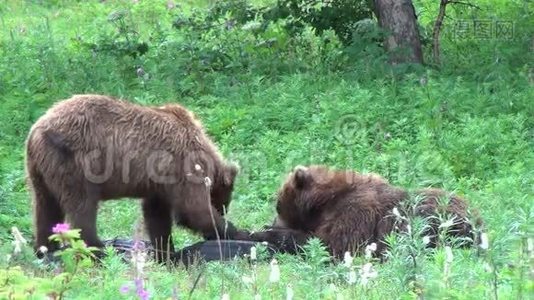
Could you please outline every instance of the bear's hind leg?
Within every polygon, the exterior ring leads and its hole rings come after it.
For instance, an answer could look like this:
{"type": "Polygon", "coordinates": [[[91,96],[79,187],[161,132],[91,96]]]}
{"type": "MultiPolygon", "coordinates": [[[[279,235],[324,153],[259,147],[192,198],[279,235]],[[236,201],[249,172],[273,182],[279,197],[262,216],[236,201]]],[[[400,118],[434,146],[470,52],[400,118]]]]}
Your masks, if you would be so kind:
{"type": "Polygon", "coordinates": [[[40,249],[41,246],[45,246],[49,252],[53,252],[59,248],[59,245],[50,241],[48,237],[53,234],[52,229],[56,224],[64,222],[65,215],[63,210],[60,205],[58,200],[47,187],[41,176],[34,174],[30,176],[31,189],[33,196],[34,223],[36,231],[35,236],[35,250],[38,257],[42,258],[44,254],[40,249]]]}
{"type": "Polygon", "coordinates": [[[97,215],[97,209],[98,201],[92,200],[85,200],[83,196],[78,199],[70,199],[69,203],[80,203],[75,207],[71,207],[69,211],[67,211],[67,217],[71,220],[71,224],[73,228],[81,230],[80,234],[81,238],[86,244],[88,246],[93,247],[104,248],[104,243],[98,238],[97,231],[96,223],[97,215]]]}
{"type": "Polygon", "coordinates": [[[142,208],[146,226],[153,247],[155,251],[155,257],[158,262],[164,262],[173,258],[174,252],[174,248],[171,237],[172,221],[171,206],[161,199],[155,196],[143,199],[142,208]]]}

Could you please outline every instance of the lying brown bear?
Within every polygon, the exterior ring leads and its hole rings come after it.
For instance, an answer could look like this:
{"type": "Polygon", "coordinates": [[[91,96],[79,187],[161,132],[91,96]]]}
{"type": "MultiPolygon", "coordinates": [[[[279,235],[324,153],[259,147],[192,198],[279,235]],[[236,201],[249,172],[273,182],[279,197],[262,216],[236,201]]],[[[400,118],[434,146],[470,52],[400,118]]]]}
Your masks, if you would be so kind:
{"type": "Polygon", "coordinates": [[[157,245],[157,257],[161,260],[166,249],[172,252],[171,233],[173,219],[180,224],[203,234],[206,239],[213,239],[219,236],[234,239],[247,234],[238,230],[222,217],[230,202],[237,167],[226,162],[193,114],[178,104],[171,104],[161,107],[146,107],[101,95],[76,95],[55,105],[33,125],[26,143],[26,167],[29,186],[33,196],[36,249],[45,245],[51,250],[58,248],[47,240],[54,225],[68,219],[73,227],[81,229],[81,238],[90,246],[102,247],[104,243],[97,237],[96,220],[99,201],[127,197],[142,198],[142,208],[149,236],[153,245],[157,245]]]}
{"type": "MultiPolygon", "coordinates": [[[[406,190],[390,185],[385,179],[373,174],[366,175],[351,171],[332,170],[324,166],[312,166],[306,167],[298,166],[289,175],[279,191],[276,208],[278,214],[273,227],[265,231],[253,233],[250,238],[257,241],[266,241],[278,246],[282,251],[295,252],[311,237],[317,237],[325,243],[333,256],[340,258],[345,252],[360,253],[369,243],[376,243],[378,256],[385,249],[384,236],[394,231],[407,229],[405,222],[398,222],[395,214],[410,196],[406,190]]],[[[465,201],[458,197],[437,189],[424,189],[415,193],[421,200],[413,207],[412,214],[429,219],[429,227],[423,235],[430,237],[430,246],[436,246],[438,229],[440,223],[436,215],[446,213],[453,217],[453,223],[447,232],[448,236],[466,237],[472,241],[475,237],[473,227],[468,218],[468,211],[465,201]],[[439,203],[440,198],[448,198],[447,205],[442,208],[439,203]]],[[[481,221],[476,217],[476,225],[481,226],[481,221]]]]}

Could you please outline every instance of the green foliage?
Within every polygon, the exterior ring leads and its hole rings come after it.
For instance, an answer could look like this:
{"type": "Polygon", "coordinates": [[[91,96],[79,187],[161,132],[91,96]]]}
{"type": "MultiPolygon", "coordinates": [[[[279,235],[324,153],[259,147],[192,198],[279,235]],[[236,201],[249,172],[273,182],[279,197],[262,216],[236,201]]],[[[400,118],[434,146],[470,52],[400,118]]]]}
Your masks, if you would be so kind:
{"type": "MultiPolygon", "coordinates": [[[[422,294],[425,298],[492,299],[513,299],[532,294],[532,261],[534,161],[534,90],[532,86],[532,3],[523,1],[476,1],[482,10],[450,5],[442,39],[443,67],[439,70],[422,67],[415,72],[387,65],[381,44],[384,34],[363,8],[354,19],[348,17],[349,8],[336,26],[330,25],[333,16],[325,1],[310,1],[322,5],[304,7],[301,1],[218,1],[213,5],[188,1],[175,6],[163,1],[51,1],[29,2],[3,1],[0,10],[0,229],[0,298],[60,298],[92,298],[113,299],[121,297],[120,287],[133,282],[135,271],[128,260],[111,252],[99,265],[90,264],[85,246],[78,242],[62,255],[63,263],[51,266],[36,260],[28,244],[17,254],[8,227],[17,226],[29,241],[32,228],[31,205],[24,178],[24,141],[30,126],[55,102],[76,93],[105,93],[150,106],[179,101],[198,115],[224,154],[241,165],[228,218],[240,227],[257,230],[270,223],[275,213],[274,196],[284,174],[298,164],[319,163],[383,175],[393,183],[412,189],[429,186],[442,187],[466,197],[481,213],[490,242],[489,249],[455,249],[445,278],[446,249],[427,250],[416,233],[424,229],[425,220],[412,220],[412,235],[392,235],[390,259],[381,263],[358,256],[349,267],[330,261],[318,239],[308,243],[305,256],[277,255],[281,276],[278,282],[269,281],[271,265],[259,261],[254,267],[243,260],[168,270],[147,261],[142,284],[152,298],[179,298],[217,299],[227,292],[232,299],[250,299],[257,294],[266,299],[285,297],[289,285],[296,298],[392,298],[411,299],[422,294]],[[461,19],[514,20],[515,32],[513,40],[453,37],[454,21],[461,19]],[[287,17],[270,18],[267,9],[286,3],[295,3],[287,17]],[[363,286],[360,273],[369,262],[378,275],[363,286]],[[252,275],[254,284],[242,278],[252,275]],[[353,42],[346,44],[349,31],[353,42]]],[[[132,236],[140,212],[139,205],[127,200],[103,203],[99,213],[99,234],[105,238],[132,236]]],[[[437,12],[436,1],[414,1],[420,24],[427,34],[437,12]]],[[[173,234],[177,248],[201,240],[200,236],[178,228],[173,234]]],[[[334,1],[339,8],[350,1],[334,1]]]]}
{"type": "Polygon", "coordinates": [[[341,41],[346,45],[350,44],[353,40],[353,34],[358,21],[373,17],[370,6],[370,1],[364,0],[313,0],[309,1],[289,0],[278,0],[276,4],[269,8],[263,15],[268,19],[275,20],[281,18],[289,18],[291,21],[286,28],[291,32],[299,32],[308,25],[312,27],[318,34],[322,34],[325,30],[333,30],[341,41]]]}

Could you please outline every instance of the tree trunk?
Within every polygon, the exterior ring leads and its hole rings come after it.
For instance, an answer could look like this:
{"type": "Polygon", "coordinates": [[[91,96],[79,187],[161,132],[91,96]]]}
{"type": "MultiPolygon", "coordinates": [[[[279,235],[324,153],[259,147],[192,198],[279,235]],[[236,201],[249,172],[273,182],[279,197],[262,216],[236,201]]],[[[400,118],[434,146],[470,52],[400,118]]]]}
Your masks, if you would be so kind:
{"type": "Polygon", "coordinates": [[[391,55],[391,59],[394,64],[407,62],[423,64],[423,58],[421,46],[414,7],[411,0],[374,0],[374,11],[377,16],[380,27],[390,33],[385,42],[385,47],[391,55]]]}

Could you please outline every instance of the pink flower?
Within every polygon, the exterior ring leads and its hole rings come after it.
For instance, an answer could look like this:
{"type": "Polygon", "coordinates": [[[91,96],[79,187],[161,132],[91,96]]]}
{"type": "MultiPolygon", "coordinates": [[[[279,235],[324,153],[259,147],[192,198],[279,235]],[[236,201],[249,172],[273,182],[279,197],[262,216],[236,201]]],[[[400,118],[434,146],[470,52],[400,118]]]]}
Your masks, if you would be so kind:
{"type": "Polygon", "coordinates": [[[66,233],[66,232],[70,230],[70,225],[66,223],[57,223],[52,229],[53,233],[58,234],[66,233]]]}
{"type": "Polygon", "coordinates": [[[128,293],[130,288],[129,287],[127,284],[125,284],[121,286],[119,290],[121,294],[126,294],[128,293]]]}
{"type": "Polygon", "coordinates": [[[140,278],[136,278],[134,281],[134,283],[136,287],[136,292],[138,296],[141,300],[147,300],[149,299],[149,295],[147,290],[145,290],[143,286],[143,282],[140,278]]]}
{"type": "Polygon", "coordinates": [[[137,295],[138,295],[140,299],[144,300],[148,300],[149,298],[148,290],[147,292],[145,289],[140,289],[142,290],[138,290],[137,295]]]}

